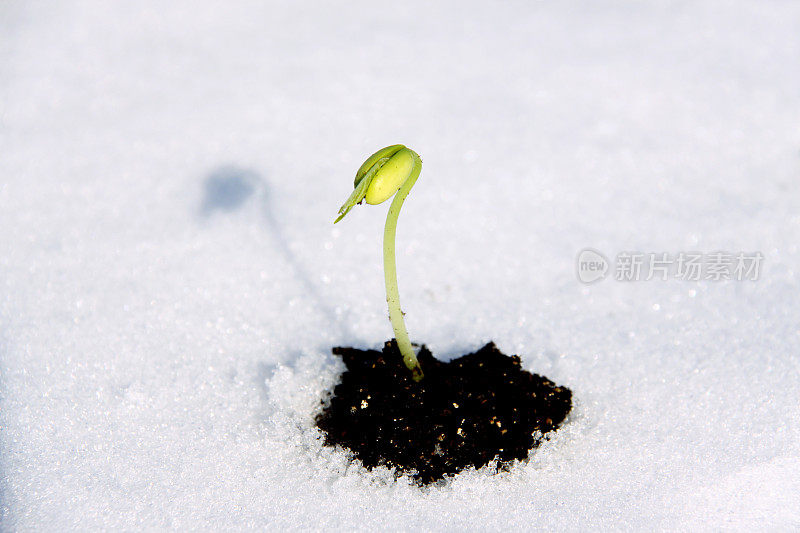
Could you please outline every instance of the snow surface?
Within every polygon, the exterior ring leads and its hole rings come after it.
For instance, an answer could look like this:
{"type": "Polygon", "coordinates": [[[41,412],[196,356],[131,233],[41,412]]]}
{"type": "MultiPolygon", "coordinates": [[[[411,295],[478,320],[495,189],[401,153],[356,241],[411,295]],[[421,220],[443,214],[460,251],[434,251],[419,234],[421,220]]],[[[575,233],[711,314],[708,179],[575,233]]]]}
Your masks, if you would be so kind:
{"type": "Polygon", "coordinates": [[[168,529],[358,529],[362,530],[800,528],[800,250],[800,3],[766,2],[393,3],[59,3],[7,1],[0,4],[0,528],[5,530],[168,529]],[[494,340],[505,352],[521,354],[525,366],[573,389],[578,403],[566,426],[528,462],[496,477],[481,469],[423,491],[386,471],[364,472],[339,451],[323,448],[311,423],[322,396],[343,367],[330,353],[331,345],[380,346],[391,334],[384,305],[379,241],[386,207],[358,207],[336,228],[331,224],[361,161],[375,149],[400,141],[422,154],[425,167],[399,221],[398,256],[401,293],[411,336],[447,359],[494,340]],[[575,255],[587,245],[603,251],[763,251],[763,278],[756,282],[612,281],[585,286],[575,280],[575,255]]]}

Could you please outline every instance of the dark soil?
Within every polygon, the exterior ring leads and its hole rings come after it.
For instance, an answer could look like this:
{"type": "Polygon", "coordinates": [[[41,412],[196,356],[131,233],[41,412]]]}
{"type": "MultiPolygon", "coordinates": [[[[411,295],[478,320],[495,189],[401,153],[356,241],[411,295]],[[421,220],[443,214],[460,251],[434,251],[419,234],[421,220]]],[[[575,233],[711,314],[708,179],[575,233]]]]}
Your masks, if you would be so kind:
{"type": "Polygon", "coordinates": [[[393,339],[381,351],[336,347],[332,352],[341,357],[347,368],[317,420],[317,426],[325,433],[325,444],[345,446],[369,469],[382,464],[393,467],[398,474],[409,473],[422,485],[457,473],[468,467],[479,468],[495,461],[496,469],[507,469],[514,460],[522,460],[562,423],[572,406],[570,389],[556,385],[544,377],[522,370],[518,356],[506,356],[491,342],[476,352],[445,363],[434,358],[423,345],[418,358],[426,377],[415,383],[404,363],[393,339]]]}

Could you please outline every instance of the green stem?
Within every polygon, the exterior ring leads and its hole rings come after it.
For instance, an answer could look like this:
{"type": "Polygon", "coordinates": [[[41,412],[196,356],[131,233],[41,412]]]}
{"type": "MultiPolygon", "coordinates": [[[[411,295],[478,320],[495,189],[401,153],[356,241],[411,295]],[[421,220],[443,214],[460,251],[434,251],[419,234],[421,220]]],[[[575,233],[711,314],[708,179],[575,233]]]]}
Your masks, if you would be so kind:
{"type": "MultiPolygon", "coordinates": [[[[400,304],[396,271],[395,246],[396,227],[400,211],[405,199],[419,176],[421,163],[415,164],[415,168],[411,175],[397,192],[390,206],[387,216],[384,234],[384,268],[386,293],[390,319],[394,332],[398,347],[402,355],[404,363],[412,373],[413,379],[419,382],[424,376],[413,348],[407,332],[400,304]]],[[[419,157],[415,155],[415,160],[419,157]]]]}

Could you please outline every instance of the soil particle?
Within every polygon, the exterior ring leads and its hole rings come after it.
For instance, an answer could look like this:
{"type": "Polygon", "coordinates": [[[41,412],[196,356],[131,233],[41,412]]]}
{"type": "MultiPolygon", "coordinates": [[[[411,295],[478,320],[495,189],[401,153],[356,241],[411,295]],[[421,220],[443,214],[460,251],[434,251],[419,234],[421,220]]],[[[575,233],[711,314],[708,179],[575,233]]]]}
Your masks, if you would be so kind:
{"type": "Polygon", "coordinates": [[[562,423],[572,406],[570,389],[556,385],[544,377],[522,370],[518,356],[506,356],[492,342],[473,353],[445,363],[435,359],[424,345],[417,355],[426,377],[415,383],[403,362],[394,340],[386,343],[382,351],[337,347],[332,352],[341,357],[347,368],[316,421],[325,436],[325,444],[345,446],[368,469],[381,465],[392,467],[398,474],[408,473],[422,485],[454,475],[468,467],[480,468],[495,461],[496,469],[507,469],[516,460],[522,460],[562,423]]]}

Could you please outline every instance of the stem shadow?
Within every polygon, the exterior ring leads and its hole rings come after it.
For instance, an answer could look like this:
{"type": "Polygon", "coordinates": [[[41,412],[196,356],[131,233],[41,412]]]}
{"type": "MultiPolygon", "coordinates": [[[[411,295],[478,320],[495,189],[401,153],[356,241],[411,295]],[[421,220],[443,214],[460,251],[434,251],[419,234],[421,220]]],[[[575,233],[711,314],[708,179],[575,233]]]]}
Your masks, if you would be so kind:
{"type": "Polygon", "coordinates": [[[342,338],[352,338],[354,334],[349,327],[348,323],[324,297],[307,269],[298,259],[289,244],[284,225],[279,222],[276,212],[271,185],[261,174],[254,170],[234,165],[222,165],[211,171],[204,180],[204,194],[200,209],[200,217],[209,218],[218,213],[231,213],[242,208],[252,200],[256,203],[265,227],[270,234],[280,258],[288,267],[305,292],[314,302],[315,308],[335,327],[342,338]]]}

